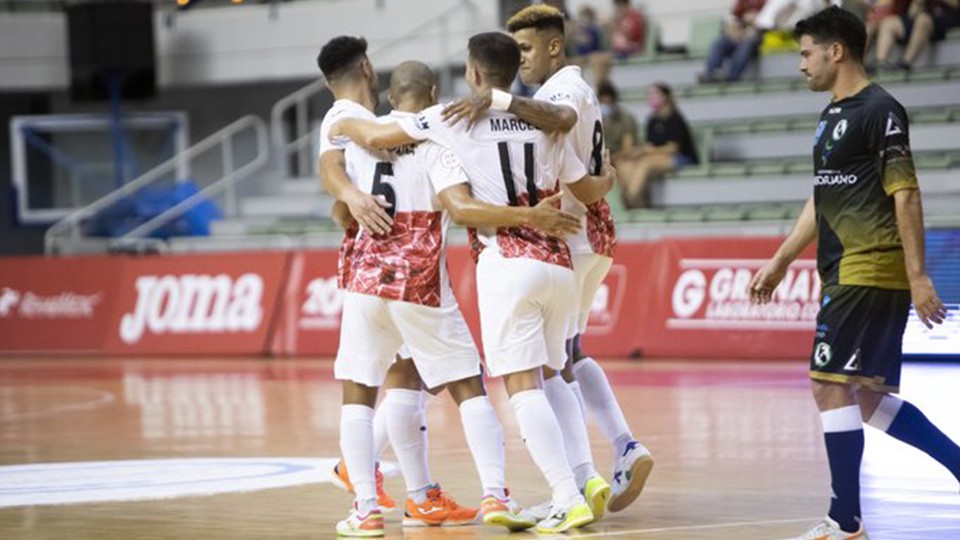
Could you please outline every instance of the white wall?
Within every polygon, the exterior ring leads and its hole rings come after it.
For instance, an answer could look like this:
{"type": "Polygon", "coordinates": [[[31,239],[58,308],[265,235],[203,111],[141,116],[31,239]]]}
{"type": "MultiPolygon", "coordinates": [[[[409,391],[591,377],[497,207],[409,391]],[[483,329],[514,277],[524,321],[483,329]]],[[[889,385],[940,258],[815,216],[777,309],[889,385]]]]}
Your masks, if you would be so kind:
{"type": "MultiPolygon", "coordinates": [[[[329,38],[342,34],[363,35],[369,40],[371,55],[378,68],[387,69],[406,59],[417,58],[434,65],[463,60],[467,38],[472,34],[495,26],[497,7],[494,1],[436,0],[328,0],[321,2],[295,2],[276,5],[248,5],[181,12],[158,12],[155,23],[158,60],[158,84],[162,87],[173,87],[311,78],[319,73],[315,60],[321,46],[329,38]],[[448,13],[444,20],[436,19],[442,13],[448,13]]],[[[61,13],[24,14],[0,13],[0,91],[65,89],[69,83],[65,16],[61,13]]]]}

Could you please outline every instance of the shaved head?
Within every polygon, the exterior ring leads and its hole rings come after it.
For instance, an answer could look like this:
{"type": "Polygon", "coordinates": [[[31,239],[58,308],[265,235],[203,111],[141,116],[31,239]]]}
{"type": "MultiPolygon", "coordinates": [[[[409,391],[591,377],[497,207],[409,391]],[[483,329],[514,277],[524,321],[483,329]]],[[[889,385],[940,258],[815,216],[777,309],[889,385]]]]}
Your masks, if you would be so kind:
{"type": "Polygon", "coordinates": [[[390,96],[392,101],[399,102],[406,99],[418,101],[429,101],[433,90],[437,85],[437,77],[431,68],[422,62],[418,61],[406,61],[397,66],[392,73],[390,81],[390,96]]]}

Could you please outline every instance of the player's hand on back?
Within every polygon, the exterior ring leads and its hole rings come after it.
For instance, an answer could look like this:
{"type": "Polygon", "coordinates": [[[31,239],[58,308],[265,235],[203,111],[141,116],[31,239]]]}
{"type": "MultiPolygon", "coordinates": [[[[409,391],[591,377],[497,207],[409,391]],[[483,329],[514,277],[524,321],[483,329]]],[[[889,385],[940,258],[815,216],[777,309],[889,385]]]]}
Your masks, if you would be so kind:
{"type": "Polygon", "coordinates": [[[362,227],[377,235],[386,234],[392,229],[392,219],[385,210],[392,205],[382,198],[368,194],[357,189],[351,191],[345,198],[344,202],[348,206],[349,212],[362,227]]]}
{"type": "Polygon", "coordinates": [[[357,222],[351,213],[348,206],[341,201],[337,200],[334,203],[331,213],[331,217],[335,224],[344,230],[348,230],[357,224],[357,222]]]}
{"type": "Polygon", "coordinates": [[[492,91],[488,89],[480,93],[455,101],[445,106],[442,112],[442,117],[444,121],[451,125],[455,125],[462,120],[466,119],[468,123],[468,128],[473,126],[483,115],[490,107],[492,103],[492,91]]]}
{"type": "Polygon", "coordinates": [[[578,232],[581,227],[581,219],[571,214],[560,210],[559,205],[563,192],[561,191],[555,194],[545,198],[531,209],[532,215],[530,222],[531,226],[550,236],[559,237],[578,232]]]}
{"type": "Polygon", "coordinates": [[[947,312],[946,308],[939,297],[929,276],[925,275],[910,279],[911,298],[918,316],[923,324],[929,329],[933,328],[934,324],[942,324],[946,318],[947,312]]]}
{"type": "Polygon", "coordinates": [[[773,293],[782,280],[787,270],[787,265],[779,263],[777,260],[772,259],[759,270],[753,277],[748,287],[748,291],[752,303],[759,304],[765,304],[771,301],[773,293]]]}

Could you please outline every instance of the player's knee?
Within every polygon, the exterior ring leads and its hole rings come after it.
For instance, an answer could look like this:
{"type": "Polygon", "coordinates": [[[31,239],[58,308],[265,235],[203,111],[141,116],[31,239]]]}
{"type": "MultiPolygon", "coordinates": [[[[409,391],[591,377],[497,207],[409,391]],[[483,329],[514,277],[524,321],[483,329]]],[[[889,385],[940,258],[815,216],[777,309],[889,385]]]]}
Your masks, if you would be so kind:
{"type": "Polygon", "coordinates": [[[478,375],[470,378],[450,383],[447,385],[449,389],[451,396],[458,406],[465,401],[480,396],[486,395],[482,377],[478,375]]]}
{"type": "Polygon", "coordinates": [[[344,380],[342,386],[342,401],[344,405],[365,405],[373,408],[376,404],[378,392],[378,388],[366,386],[352,381],[344,380]]]}
{"type": "Polygon", "coordinates": [[[414,390],[420,390],[423,386],[422,381],[418,373],[414,364],[411,360],[398,360],[392,365],[387,374],[386,382],[384,386],[388,388],[398,388],[414,390]]]}
{"type": "Polygon", "coordinates": [[[503,378],[508,395],[512,396],[516,394],[524,391],[537,389],[542,387],[542,375],[539,367],[538,368],[507,374],[503,378]]]}
{"type": "Polygon", "coordinates": [[[831,410],[855,404],[855,400],[853,387],[849,384],[812,380],[812,389],[813,395],[820,411],[831,410]]]}

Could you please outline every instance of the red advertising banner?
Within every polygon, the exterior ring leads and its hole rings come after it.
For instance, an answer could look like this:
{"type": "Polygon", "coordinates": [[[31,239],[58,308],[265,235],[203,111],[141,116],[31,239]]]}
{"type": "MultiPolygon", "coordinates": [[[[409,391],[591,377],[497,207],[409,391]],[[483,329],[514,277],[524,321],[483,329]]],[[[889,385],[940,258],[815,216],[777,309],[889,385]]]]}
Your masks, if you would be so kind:
{"type": "Polygon", "coordinates": [[[270,347],[271,353],[278,356],[335,356],[339,342],[340,322],[343,300],[343,291],[337,288],[337,250],[318,250],[295,253],[291,255],[288,278],[284,287],[277,322],[270,347]]]}
{"type": "Polygon", "coordinates": [[[619,356],[638,355],[659,358],[788,359],[803,358],[809,354],[819,302],[820,285],[811,251],[792,265],[769,305],[751,306],[747,290],[751,277],[777,249],[781,239],[710,238],[706,239],[669,239],[647,244],[620,245],[613,269],[603,284],[612,294],[602,288],[595,299],[594,308],[583,344],[586,351],[599,356],[619,356]],[[605,318],[604,313],[617,318],[611,328],[595,324],[605,318]],[[625,289],[623,301],[619,300],[618,288],[625,289]]]}
{"type": "Polygon", "coordinates": [[[267,351],[267,338],[274,318],[280,291],[286,279],[289,253],[229,253],[222,254],[135,258],[126,260],[123,274],[118,281],[118,298],[106,341],[106,351],[113,353],[214,355],[263,354],[267,351]]]}
{"type": "MultiPolygon", "coordinates": [[[[291,253],[225,254],[155,257],[6,258],[0,261],[0,352],[57,351],[198,355],[270,353],[281,356],[334,356],[338,348],[343,295],[337,287],[337,252],[331,249],[291,253]]],[[[774,238],[710,238],[621,243],[612,268],[595,297],[582,345],[587,353],[600,358],[638,356],[661,358],[798,359],[808,356],[821,292],[811,251],[792,265],[770,305],[752,306],[746,290],[752,276],[775,251],[781,240],[774,238]]],[[[464,245],[448,249],[448,265],[453,288],[477,344],[481,345],[475,286],[475,267],[464,245]]]]}
{"type": "Polygon", "coordinates": [[[0,352],[101,351],[117,297],[115,282],[121,271],[124,259],[105,257],[77,257],[69,259],[55,259],[31,257],[12,257],[0,259],[0,352]]]}

